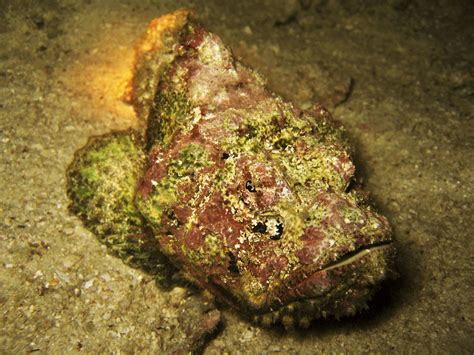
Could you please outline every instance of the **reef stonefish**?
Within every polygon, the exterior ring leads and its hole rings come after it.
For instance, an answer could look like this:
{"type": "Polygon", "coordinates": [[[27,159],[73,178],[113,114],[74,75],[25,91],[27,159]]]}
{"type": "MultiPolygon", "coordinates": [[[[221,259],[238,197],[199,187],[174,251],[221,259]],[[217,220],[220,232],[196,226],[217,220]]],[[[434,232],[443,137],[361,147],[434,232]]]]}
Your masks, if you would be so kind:
{"type": "Polygon", "coordinates": [[[243,311],[256,321],[265,325],[281,322],[287,327],[295,325],[308,326],[313,319],[330,316],[352,315],[362,308],[383,280],[393,274],[394,247],[389,222],[369,206],[365,195],[353,181],[354,168],[342,129],[322,106],[315,105],[312,109],[302,110],[268,90],[262,77],[233,58],[231,52],[216,35],[209,33],[191,19],[189,11],[179,10],[152,21],[144,38],[138,45],[134,75],[128,95],[142,124],[142,130],[117,132],[93,138],[77,153],[68,171],[68,193],[71,200],[71,210],[82,218],[87,226],[117,255],[133,266],[140,267],[159,276],[166,271],[164,265],[169,261],[188,280],[214,294],[218,300],[243,311]]]}

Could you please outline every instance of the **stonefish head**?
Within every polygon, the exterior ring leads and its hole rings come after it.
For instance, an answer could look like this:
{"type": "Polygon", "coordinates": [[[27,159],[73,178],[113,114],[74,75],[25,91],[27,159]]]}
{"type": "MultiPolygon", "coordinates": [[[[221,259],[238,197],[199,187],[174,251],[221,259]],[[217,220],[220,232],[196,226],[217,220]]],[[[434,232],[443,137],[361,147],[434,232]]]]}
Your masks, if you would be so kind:
{"type": "Polygon", "coordinates": [[[192,282],[210,291],[222,301],[245,311],[256,320],[266,325],[281,321],[287,328],[296,323],[306,327],[313,318],[353,314],[363,307],[379,284],[392,273],[394,253],[391,228],[384,217],[374,212],[353,182],[354,168],[342,130],[323,107],[316,105],[311,110],[302,110],[269,91],[258,74],[236,61],[218,37],[191,21],[188,12],[181,10],[157,19],[150,24],[147,35],[139,45],[134,77],[128,97],[143,123],[143,134],[126,132],[96,139],[78,154],[69,171],[69,192],[73,202],[73,210],[81,216],[114,249],[116,239],[123,245],[134,245],[123,253],[137,265],[144,259],[149,266],[157,261],[157,248],[192,282]]]}

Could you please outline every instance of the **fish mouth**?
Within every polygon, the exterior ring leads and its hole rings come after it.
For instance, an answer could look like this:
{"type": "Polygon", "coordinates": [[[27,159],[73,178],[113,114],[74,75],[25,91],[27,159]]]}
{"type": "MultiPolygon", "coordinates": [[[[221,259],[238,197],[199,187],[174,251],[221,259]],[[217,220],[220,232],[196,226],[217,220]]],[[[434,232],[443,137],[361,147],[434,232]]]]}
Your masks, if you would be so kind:
{"type": "Polygon", "coordinates": [[[327,264],[323,267],[314,272],[316,273],[324,271],[328,271],[334,269],[353,263],[373,252],[380,252],[386,249],[393,248],[393,243],[391,240],[387,240],[376,243],[370,244],[357,249],[351,252],[349,252],[343,255],[336,260],[327,264]]]}
{"type": "Polygon", "coordinates": [[[383,280],[395,276],[394,265],[395,247],[392,240],[386,240],[364,246],[354,251],[344,254],[336,260],[317,269],[310,273],[306,273],[308,276],[292,287],[285,289],[291,295],[284,304],[275,304],[269,307],[268,312],[258,315],[254,319],[258,324],[267,325],[281,322],[287,328],[296,325],[307,327],[312,319],[323,318],[331,316],[337,318],[358,313],[362,309],[366,307],[368,301],[379,287],[383,280]]]}
{"type": "Polygon", "coordinates": [[[315,287],[324,279],[331,284],[337,282],[343,282],[343,278],[341,279],[341,275],[345,270],[356,269],[365,275],[374,274],[374,277],[379,279],[386,269],[382,268],[376,272],[377,267],[372,268],[368,268],[364,265],[366,260],[378,260],[378,263],[384,263],[386,258],[390,258],[395,249],[392,240],[384,240],[362,246],[352,251],[345,253],[335,260],[324,265],[315,270],[306,273],[306,277],[298,283],[294,284],[292,288],[298,296],[309,297],[320,297],[327,293],[332,288],[321,288],[315,287]],[[336,281],[331,275],[338,275],[336,278],[341,280],[336,281]]]}

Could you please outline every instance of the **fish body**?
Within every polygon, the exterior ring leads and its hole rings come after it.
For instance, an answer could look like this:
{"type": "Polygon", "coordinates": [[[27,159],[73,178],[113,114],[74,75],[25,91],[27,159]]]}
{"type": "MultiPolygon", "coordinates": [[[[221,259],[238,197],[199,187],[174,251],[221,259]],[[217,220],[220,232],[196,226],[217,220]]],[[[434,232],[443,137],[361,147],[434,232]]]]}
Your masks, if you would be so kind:
{"type": "Polygon", "coordinates": [[[68,172],[68,189],[72,202],[71,207],[113,251],[130,263],[158,273],[166,259],[190,281],[214,294],[219,300],[243,311],[257,321],[265,325],[281,322],[288,328],[294,325],[307,326],[315,318],[356,314],[363,307],[382,281],[393,273],[394,248],[391,229],[387,219],[374,211],[354,181],[355,170],[342,126],[336,123],[326,109],[318,105],[303,111],[267,89],[261,76],[235,59],[219,37],[205,30],[191,19],[188,11],[180,10],[152,21],[144,38],[138,45],[135,72],[128,95],[142,123],[142,132],[121,132],[94,139],[77,154],[68,172]]]}

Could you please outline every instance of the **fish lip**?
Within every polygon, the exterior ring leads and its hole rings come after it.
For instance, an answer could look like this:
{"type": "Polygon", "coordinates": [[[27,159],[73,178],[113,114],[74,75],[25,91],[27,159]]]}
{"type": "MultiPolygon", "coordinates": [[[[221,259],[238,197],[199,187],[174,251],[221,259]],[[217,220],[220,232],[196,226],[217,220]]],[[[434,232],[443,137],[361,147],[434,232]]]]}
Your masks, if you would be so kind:
{"type": "Polygon", "coordinates": [[[353,251],[344,254],[335,260],[314,271],[311,275],[315,273],[326,271],[350,264],[367,255],[372,252],[386,249],[393,248],[393,240],[385,240],[365,245],[353,251]]]}

